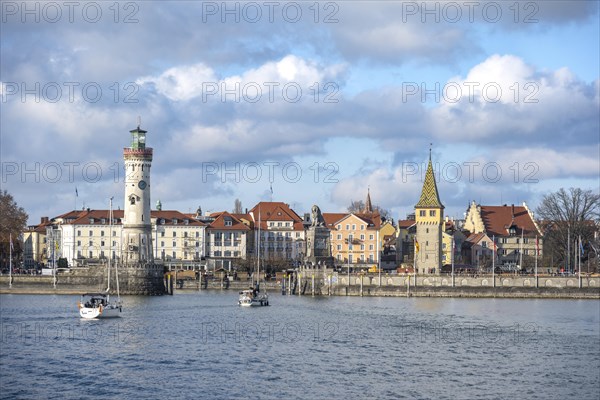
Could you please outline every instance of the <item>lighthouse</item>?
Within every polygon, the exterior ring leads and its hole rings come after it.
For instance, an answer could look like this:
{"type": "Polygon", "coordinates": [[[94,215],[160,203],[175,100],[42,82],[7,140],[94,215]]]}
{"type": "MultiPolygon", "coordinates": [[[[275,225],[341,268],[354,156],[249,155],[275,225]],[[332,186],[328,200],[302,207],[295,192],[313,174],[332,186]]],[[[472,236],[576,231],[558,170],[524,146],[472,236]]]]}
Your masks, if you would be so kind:
{"type": "Polygon", "coordinates": [[[123,154],[125,170],[124,213],[122,244],[123,263],[128,264],[144,264],[153,262],[152,245],[152,240],[150,184],[150,175],[153,153],[153,149],[146,146],[146,131],[141,129],[139,125],[136,129],[130,131],[131,135],[131,146],[124,148],[123,154]]]}

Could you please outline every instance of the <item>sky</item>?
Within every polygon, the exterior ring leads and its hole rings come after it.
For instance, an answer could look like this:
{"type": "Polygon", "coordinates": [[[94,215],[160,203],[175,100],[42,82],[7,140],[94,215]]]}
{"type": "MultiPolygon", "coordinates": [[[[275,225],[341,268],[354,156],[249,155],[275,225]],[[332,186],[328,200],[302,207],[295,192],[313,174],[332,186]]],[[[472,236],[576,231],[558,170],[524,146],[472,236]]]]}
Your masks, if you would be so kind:
{"type": "Polygon", "coordinates": [[[301,215],[317,204],[323,212],[343,212],[353,200],[364,200],[369,190],[373,203],[391,211],[393,219],[404,219],[418,201],[430,153],[446,215],[461,219],[471,201],[486,205],[527,203],[534,210],[543,196],[568,186],[600,191],[600,15],[597,1],[446,1],[202,2],[198,1],[48,2],[3,1],[0,5],[0,136],[1,189],[8,191],[29,215],[30,225],[76,208],[106,209],[112,196],[115,208],[124,206],[123,148],[130,145],[130,131],[140,123],[154,152],[150,187],[152,204],[160,199],[163,209],[193,212],[200,206],[204,212],[231,211],[237,197],[247,209],[262,201],[284,201],[301,215]]]}

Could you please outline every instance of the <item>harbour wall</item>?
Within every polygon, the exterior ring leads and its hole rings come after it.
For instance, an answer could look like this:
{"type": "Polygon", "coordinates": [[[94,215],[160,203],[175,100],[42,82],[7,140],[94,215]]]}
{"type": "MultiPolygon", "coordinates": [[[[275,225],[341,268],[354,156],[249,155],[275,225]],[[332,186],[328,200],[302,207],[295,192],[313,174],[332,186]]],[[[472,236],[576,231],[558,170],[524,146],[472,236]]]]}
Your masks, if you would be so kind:
{"type": "MultiPolygon", "coordinates": [[[[578,277],[539,276],[536,283],[535,277],[525,276],[482,276],[478,277],[456,276],[453,283],[451,276],[417,276],[415,285],[415,276],[383,276],[379,285],[379,276],[350,275],[350,280],[346,274],[329,274],[324,277],[322,273],[305,273],[299,276],[298,284],[291,288],[283,286],[281,281],[271,281],[264,283],[262,287],[273,293],[286,293],[296,295],[349,296],[416,297],[458,297],[481,298],[551,298],[600,299],[600,276],[582,277],[580,286],[578,277]]],[[[101,276],[80,273],[75,275],[59,274],[55,289],[52,276],[35,276],[19,275],[13,276],[12,288],[8,284],[8,275],[0,276],[0,293],[29,294],[76,294],[105,290],[105,279],[101,276]]],[[[232,281],[226,282],[216,279],[206,281],[201,286],[197,280],[190,280],[174,282],[174,293],[208,290],[221,290],[238,291],[249,287],[250,281],[232,281]]],[[[123,271],[119,271],[120,281],[124,280],[123,271]]],[[[120,291],[124,294],[141,294],[134,292],[120,291]]],[[[111,286],[114,291],[115,285],[114,281],[111,286]]]]}

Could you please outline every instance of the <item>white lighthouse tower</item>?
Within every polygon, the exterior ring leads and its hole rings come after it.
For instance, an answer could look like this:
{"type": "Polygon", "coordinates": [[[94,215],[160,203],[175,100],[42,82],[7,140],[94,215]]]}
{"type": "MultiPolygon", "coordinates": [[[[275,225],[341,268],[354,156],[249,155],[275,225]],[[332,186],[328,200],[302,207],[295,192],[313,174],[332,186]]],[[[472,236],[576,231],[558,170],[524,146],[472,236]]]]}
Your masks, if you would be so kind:
{"type": "Polygon", "coordinates": [[[125,265],[153,263],[152,242],[150,183],[150,173],[153,154],[153,149],[146,147],[146,131],[142,130],[139,125],[136,129],[130,131],[131,135],[131,147],[126,147],[123,152],[125,171],[125,190],[122,246],[125,265]]]}

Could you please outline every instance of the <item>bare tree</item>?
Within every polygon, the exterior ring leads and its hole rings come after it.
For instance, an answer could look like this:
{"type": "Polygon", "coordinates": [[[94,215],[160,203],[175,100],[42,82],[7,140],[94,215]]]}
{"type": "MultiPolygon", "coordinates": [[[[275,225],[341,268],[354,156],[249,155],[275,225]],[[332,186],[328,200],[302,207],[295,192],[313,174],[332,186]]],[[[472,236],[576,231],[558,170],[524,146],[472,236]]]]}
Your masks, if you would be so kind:
{"type": "MultiPolygon", "coordinates": [[[[364,212],[365,204],[362,200],[356,201],[353,200],[349,206],[347,207],[347,211],[351,213],[360,213],[364,212]]],[[[379,212],[382,219],[385,220],[391,220],[391,212],[388,210],[381,207],[377,205],[373,205],[373,212],[379,212]]]]}
{"type": "Polygon", "coordinates": [[[595,253],[594,232],[598,230],[598,225],[600,214],[600,195],[594,193],[590,190],[585,190],[578,188],[570,188],[568,191],[562,188],[556,192],[544,196],[541,203],[536,210],[537,217],[541,220],[542,227],[545,233],[544,238],[545,258],[550,257],[554,265],[560,265],[571,269],[574,264],[574,255],[578,251],[576,243],[581,235],[584,248],[584,256],[586,260],[591,251],[595,253]]]}
{"type": "Polygon", "coordinates": [[[22,207],[19,207],[12,196],[5,190],[0,192],[0,252],[3,265],[8,264],[8,256],[10,252],[10,239],[12,236],[13,248],[13,256],[16,256],[22,252],[22,247],[19,239],[25,229],[28,216],[22,207]]]}
{"type": "Polygon", "coordinates": [[[242,208],[242,202],[238,199],[236,198],[234,203],[234,207],[233,212],[235,214],[241,214],[243,213],[242,208]]]}

